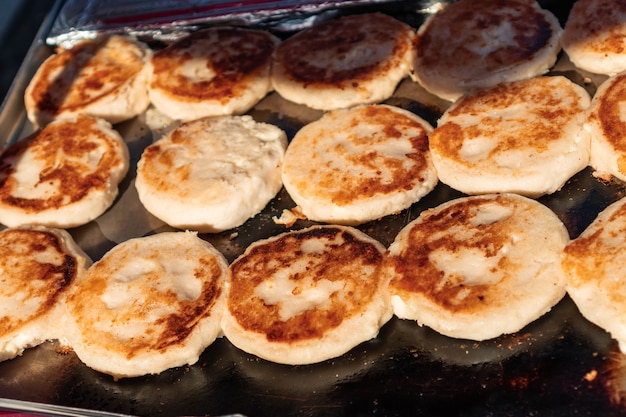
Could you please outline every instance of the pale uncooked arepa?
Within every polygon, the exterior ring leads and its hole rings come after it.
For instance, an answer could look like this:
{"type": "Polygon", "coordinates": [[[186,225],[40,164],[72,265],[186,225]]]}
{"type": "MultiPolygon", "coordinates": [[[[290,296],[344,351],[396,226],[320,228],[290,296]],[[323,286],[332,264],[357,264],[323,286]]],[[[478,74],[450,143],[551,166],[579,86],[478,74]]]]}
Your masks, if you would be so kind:
{"type": "Polygon", "coordinates": [[[261,211],[282,187],[281,172],[282,161],[287,141],[286,134],[279,128],[270,124],[257,122],[248,115],[198,119],[184,123],[168,134],[145,149],[138,164],[137,175],[135,183],[140,201],[148,211],[168,224],[176,228],[215,233],[238,226],[261,211]]]}

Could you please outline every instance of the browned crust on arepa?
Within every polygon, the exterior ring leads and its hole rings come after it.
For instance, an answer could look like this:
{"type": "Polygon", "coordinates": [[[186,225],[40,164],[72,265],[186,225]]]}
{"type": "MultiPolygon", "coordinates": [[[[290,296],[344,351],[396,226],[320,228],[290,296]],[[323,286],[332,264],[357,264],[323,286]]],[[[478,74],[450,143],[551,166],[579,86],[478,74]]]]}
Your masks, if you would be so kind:
{"type": "MultiPolygon", "coordinates": [[[[474,199],[461,204],[456,204],[439,211],[425,212],[422,221],[412,226],[408,238],[407,249],[397,256],[388,257],[387,261],[393,272],[393,277],[389,285],[400,292],[419,293],[446,310],[471,314],[474,311],[481,311],[485,306],[499,304],[503,302],[497,289],[486,285],[477,285],[467,286],[462,284],[463,278],[458,276],[458,282],[450,280],[442,284],[442,271],[429,260],[429,256],[433,251],[442,249],[455,254],[463,248],[479,248],[488,257],[497,255],[511,238],[511,232],[519,233],[514,222],[500,222],[483,225],[479,233],[469,239],[465,235],[445,234],[439,239],[430,238],[457,225],[470,225],[478,207],[488,204],[493,204],[492,200],[474,199]],[[463,296],[463,302],[457,302],[459,294],[469,292],[469,294],[463,296]]],[[[513,267],[503,256],[498,265],[498,269],[514,272],[513,267]]],[[[502,204],[515,204],[515,202],[504,197],[496,197],[495,202],[502,204]]]]}
{"type": "Polygon", "coordinates": [[[269,342],[291,344],[320,338],[337,327],[344,321],[361,313],[374,297],[380,296],[381,277],[380,272],[384,255],[375,244],[359,239],[342,228],[327,226],[283,235],[273,238],[262,244],[250,246],[246,253],[231,265],[232,281],[228,301],[229,312],[243,329],[250,332],[263,334],[269,342]],[[286,272],[294,262],[300,263],[306,260],[307,266],[306,274],[290,273],[289,280],[297,284],[294,294],[307,288],[303,278],[310,278],[314,283],[322,279],[333,281],[345,281],[346,288],[339,294],[334,292],[330,297],[330,307],[309,309],[284,321],[280,318],[279,305],[267,305],[255,293],[255,289],[266,279],[281,270],[286,272]],[[309,241],[320,241],[327,241],[324,251],[305,252],[302,247],[309,241]],[[365,275],[358,268],[373,268],[373,273],[365,275]]]}
{"type": "MultiPolygon", "coordinates": [[[[213,252],[200,253],[198,249],[193,250],[195,264],[194,275],[201,283],[201,290],[198,299],[187,299],[178,294],[170,288],[164,290],[159,287],[159,280],[162,270],[145,273],[140,279],[139,284],[131,287],[141,295],[127,308],[110,310],[102,300],[105,292],[115,281],[115,273],[119,270],[119,266],[131,264],[135,255],[132,245],[140,245],[139,240],[125,242],[125,251],[114,249],[93,265],[68,298],[68,305],[72,319],[78,323],[91,352],[101,349],[129,360],[145,354],[162,353],[185,342],[192,332],[197,332],[199,324],[209,316],[222,314],[214,308],[224,290],[225,267],[213,252]],[[145,323],[146,332],[126,340],[113,340],[114,331],[110,328],[121,327],[132,323],[145,323]],[[151,316],[155,311],[160,313],[156,321],[151,321],[151,316]]],[[[154,253],[154,256],[181,256],[175,249],[161,247],[162,253],[154,253]]],[[[188,253],[192,252],[190,247],[188,253]]]]}
{"type": "Polygon", "coordinates": [[[626,253],[624,249],[624,237],[626,233],[626,199],[622,197],[605,208],[581,234],[566,246],[563,267],[567,275],[567,291],[581,313],[586,319],[607,331],[618,341],[621,352],[626,352],[626,329],[624,312],[626,307],[625,284],[623,273],[626,262],[626,253]]]}
{"type": "MultiPolygon", "coordinates": [[[[391,254],[386,259],[386,268],[391,277],[390,292],[410,302],[412,295],[425,300],[432,306],[436,306],[444,315],[485,319],[483,315],[489,311],[497,311],[523,303],[524,292],[544,285],[559,296],[559,288],[556,282],[565,280],[557,274],[558,268],[553,271],[556,275],[540,277],[527,274],[536,268],[532,265],[537,259],[525,260],[521,257],[525,255],[530,256],[535,244],[545,244],[545,253],[550,262],[560,263],[560,254],[568,240],[566,229],[549,209],[534,200],[513,194],[493,194],[457,199],[422,213],[418,219],[410,224],[398,235],[402,237],[400,246],[395,242],[390,248],[391,254]],[[441,265],[437,259],[447,259],[446,265],[441,265]],[[438,254],[446,254],[446,258],[440,258],[438,254]],[[450,262],[451,258],[455,260],[454,266],[450,262]]],[[[545,276],[545,272],[540,268],[536,272],[545,276]]]]}
{"type": "Polygon", "coordinates": [[[415,50],[421,66],[427,68],[431,67],[440,68],[448,64],[450,72],[464,78],[474,75],[486,74],[527,61],[536,55],[537,51],[545,47],[553,35],[553,33],[544,13],[532,6],[530,1],[506,0],[462,0],[445,8],[435,16],[436,23],[415,38],[415,50]],[[482,61],[483,66],[474,73],[469,72],[473,69],[462,64],[466,62],[475,62],[476,56],[473,52],[459,44],[452,54],[448,49],[451,43],[441,43],[444,31],[451,30],[455,33],[479,34],[475,30],[487,31],[501,23],[504,16],[498,12],[504,5],[520,10],[520,15],[507,14],[507,20],[511,25],[514,35],[514,44],[496,49],[485,57],[482,61]]]}
{"type": "Polygon", "coordinates": [[[626,122],[624,122],[622,114],[623,112],[622,107],[626,100],[626,74],[619,74],[608,80],[601,87],[594,98],[592,109],[590,113],[590,121],[595,123],[599,130],[596,134],[601,135],[603,139],[608,143],[617,155],[618,159],[618,167],[621,173],[626,173],[626,122]]]}
{"type": "MultiPolygon", "coordinates": [[[[430,129],[418,121],[402,113],[385,106],[366,106],[350,110],[350,125],[341,124],[343,111],[327,114],[324,126],[305,135],[306,140],[299,143],[300,157],[305,157],[322,162],[325,154],[336,155],[322,165],[307,166],[307,161],[298,159],[290,160],[295,168],[290,170],[290,182],[300,190],[299,192],[312,198],[316,195],[340,206],[346,206],[364,199],[410,189],[421,183],[432,168],[430,160],[428,144],[428,134],[430,129]],[[379,144],[404,138],[410,129],[418,130],[419,134],[408,138],[413,150],[402,157],[392,158],[382,154],[375,149],[379,144]],[[320,138],[333,137],[340,132],[341,140],[327,143],[336,145],[332,148],[316,145],[320,138]],[[359,132],[360,120],[377,133],[366,137],[359,132]],[[350,141],[365,148],[371,148],[370,152],[358,153],[348,149],[350,141]],[[346,159],[349,168],[343,171],[333,168],[334,162],[346,159]],[[384,175],[354,175],[353,167],[358,167],[357,172],[377,173],[384,170],[384,175]],[[301,175],[296,175],[299,169],[301,175]],[[344,140],[347,146],[343,147],[344,140]]],[[[288,148],[288,152],[294,152],[293,148],[288,148]]]]}
{"type": "Polygon", "coordinates": [[[626,69],[626,5],[623,1],[603,0],[577,0],[571,9],[566,22],[561,40],[563,47],[572,62],[580,68],[595,73],[613,75],[626,69]]]}
{"type": "MultiPolygon", "coordinates": [[[[559,80],[552,77],[538,77],[530,80],[504,84],[469,94],[460,99],[449,110],[445,119],[430,135],[431,149],[441,156],[466,166],[476,166],[461,155],[461,150],[465,141],[483,137],[496,138],[498,143],[489,153],[489,159],[497,158],[497,155],[518,149],[533,149],[537,154],[550,150],[550,143],[562,137],[563,126],[585,110],[578,105],[567,107],[564,103],[578,104],[581,96],[576,89],[563,87],[569,85],[569,81],[558,83],[559,80]],[[522,136],[517,130],[506,131],[502,128],[504,112],[508,109],[524,103],[534,103],[524,110],[537,117],[526,117],[522,136]],[[462,127],[448,119],[464,115],[469,116],[474,114],[484,115],[476,123],[469,127],[462,127]],[[554,85],[559,87],[558,94],[553,94],[554,85]]],[[[509,115],[510,122],[516,123],[515,115],[509,115]]]]}
{"type": "Polygon", "coordinates": [[[68,250],[63,241],[57,233],[46,230],[38,230],[30,228],[21,229],[6,229],[0,233],[0,268],[3,272],[0,278],[0,298],[16,300],[20,299],[29,304],[36,300],[38,307],[32,314],[27,315],[23,312],[17,312],[13,315],[0,317],[2,335],[6,335],[18,331],[25,326],[34,321],[42,318],[57,308],[58,304],[79,273],[79,268],[84,267],[84,263],[68,250]],[[43,258],[49,259],[53,257],[59,259],[59,263],[42,262],[43,258]]]}
{"type": "Polygon", "coordinates": [[[358,88],[360,83],[368,83],[383,75],[392,68],[398,66],[410,48],[410,43],[406,41],[414,35],[409,27],[386,15],[379,13],[353,15],[320,23],[291,37],[280,45],[275,52],[275,64],[284,67],[283,75],[306,87],[358,88]],[[367,46],[373,50],[378,44],[392,42],[394,46],[387,59],[370,62],[365,55],[350,59],[346,58],[357,46],[367,46]],[[330,56],[344,63],[345,68],[340,69],[319,67],[317,56],[325,60],[330,56]]]}
{"type": "Polygon", "coordinates": [[[574,46],[579,42],[584,42],[586,50],[600,54],[626,54],[626,43],[624,39],[624,21],[617,20],[615,16],[626,16],[626,4],[620,1],[610,1],[600,2],[596,0],[578,0],[574,4],[570,12],[563,37],[574,46]],[[602,40],[598,39],[597,35],[601,35],[602,40]],[[598,3],[603,5],[598,7],[598,3]]]}
{"type": "Polygon", "coordinates": [[[192,102],[217,101],[224,104],[241,95],[243,91],[248,89],[248,85],[252,80],[268,75],[271,56],[278,41],[269,32],[231,27],[220,27],[196,32],[154,54],[152,58],[153,74],[150,88],[159,90],[178,99],[192,102]],[[181,67],[196,58],[206,59],[207,68],[214,73],[214,77],[206,80],[192,81],[180,74],[172,74],[172,68],[181,67]]]}
{"type": "Polygon", "coordinates": [[[558,20],[548,11],[543,9],[533,0],[462,0],[448,4],[445,8],[429,18],[420,28],[414,40],[414,61],[412,77],[427,90],[447,100],[454,101],[467,91],[494,86],[500,83],[530,78],[546,72],[555,63],[560,46],[559,41],[561,30],[558,20]]]}
{"type": "Polygon", "coordinates": [[[79,115],[75,120],[60,120],[47,126],[29,137],[15,143],[4,150],[0,156],[0,201],[3,206],[14,208],[27,213],[37,213],[47,210],[58,209],[83,200],[91,193],[104,190],[111,185],[111,172],[125,166],[126,162],[123,157],[127,152],[123,144],[113,139],[98,126],[98,119],[79,115]],[[49,184],[54,187],[54,192],[47,193],[46,198],[33,198],[17,195],[17,181],[14,176],[21,157],[27,151],[36,155],[36,160],[46,166],[40,174],[38,185],[49,184]],[[95,167],[90,166],[89,156],[90,152],[104,149],[95,167]]]}
{"type": "Polygon", "coordinates": [[[86,107],[108,95],[114,94],[126,85],[143,70],[145,64],[146,50],[132,41],[118,36],[114,37],[83,41],[72,48],[67,50],[61,50],[44,62],[40,68],[35,79],[36,83],[29,87],[29,92],[25,99],[27,105],[53,117],[63,112],[79,112],[86,107]]]}
{"type": "Polygon", "coordinates": [[[621,205],[612,207],[613,211],[610,216],[606,214],[595,219],[585,232],[568,244],[565,250],[564,268],[568,271],[568,284],[575,287],[601,282],[606,295],[612,299],[622,303],[626,301],[623,295],[623,280],[615,280],[610,277],[604,277],[601,271],[607,270],[607,266],[615,262],[619,253],[623,252],[622,236],[626,235],[626,205],[623,200],[621,205]],[[608,243],[610,239],[620,243],[612,245],[608,243]]]}

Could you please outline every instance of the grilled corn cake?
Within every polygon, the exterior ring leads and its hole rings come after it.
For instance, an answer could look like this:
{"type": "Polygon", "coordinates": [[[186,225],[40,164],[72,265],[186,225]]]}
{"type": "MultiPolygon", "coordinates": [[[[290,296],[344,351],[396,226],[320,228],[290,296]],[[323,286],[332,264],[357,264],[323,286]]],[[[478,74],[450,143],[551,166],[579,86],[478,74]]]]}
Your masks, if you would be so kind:
{"type": "Polygon", "coordinates": [[[590,140],[588,131],[584,129],[590,98],[585,89],[562,76],[550,76],[503,84],[487,89],[467,94],[456,102],[446,111],[429,137],[432,156],[440,181],[466,194],[511,192],[533,197],[550,194],[560,189],[567,180],[589,164],[590,140]]]}
{"type": "Polygon", "coordinates": [[[558,217],[548,208],[535,200],[514,194],[486,194],[455,199],[423,212],[417,218],[402,229],[388,249],[385,271],[390,277],[390,291],[395,315],[403,319],[414,320],[444,335],[460,339],[483,340],[518,331],[551,309],[565,294],[565,274],[561,265],[565,247],[569,240],[568,232],[558,217]]]}
{"type": "Polygon", "coordinates": [[[150,102],[147,91],[148,73],[146,64],[152,53],[146,45],[130,37],[114,36],[82,41],[70,49],[60,49],[42,64],[25,90],[24,100],[29,120],[40,128],[58,117],[84,114],[105,119],[114,124],[134,117],[146,110],[150,102]]]}
{"type": "Polygon", "coordinates": [[[98,217],[110,207],[118,194],[118,186],[128,171],[129,163],[129,152],[126,144],[118,132],[106,120],[80,115],[55,120],[30,136],[11,144],[0,153],[0,223],[12,227],[30,224],[38,224],[52,227],[67,228],[82,225],[98,217]]]}
{"type": "Polygon", "coordinates": [[[320,119],[301,128],[289,144],[283,161],[282,178],[285,188],[306,217],[313,220],[331,223],[355,225],[401,211],[420,199],[434,188],[438,180],[428,146],[428,135],[433,129],[427,122],[411,112],[389,105],[365,105],[347,109],[340,109],[328,112],[320,119]]]}
{"type": "Polygon", "coordinates": [[[282,187],[281,174],[282,161],[287,141],[285,132],[273,125],[256,122],[248,115],[199,119],[185,123],[145,149],[138,164],[137,175],[135,183],[140,201],[149,212],[174,227],[205,232],[217,232],[238,226],[261,211],[282,187]]]}
{"type": "Polygon", "coordinates": [[[363,14],[347,16],[322,22],[300,32],[282,42],[275,50],[271,74],[271,78],[274,89],[285,99],[316,109],[329,110],[379,102],[391,96],[399,82],[409,74],[412,54],[411,46],[414,30],[407,25],[387,15],[380,13],[363,14]]]}
{"type": "Polygon", "coordinates": [[[271,91],[270,72],[271,55],[279,41],[276,37],[265,31],[231,27],[217,27],[196,32],[155,53],[150,62],[149,96],[154,106],[163,113],[173,119],[190,120],[204,117],[244,113],[271,91]]]}
{"type": "Polygon", "coordinates": [[[449,3],[443,10],[431,16],[419,29],[414,44],[413,79],[434,95],[453,102],[467,92],[473,90],[492,87],[500,83],[522,80],[546,73],[554,65],[561,47],[559,41],[562,30],[556,17],[533,0],[462,0],[449,3]]]}
{"type": "Polygon", "coordinates": [[[79,358],[89,367],[118,378],[157,374],[167,369],[195,363],[201,354],[221,333],[220,322],[225,305],[229,274],[228,265],[223,255],[193,232],[166,232],[150,236],[131,239],[117,245],[91,266],[83,277],[76,282],[67,299],[67,317],[64,336],[79,358]]]}
{"type": "Polygon", "coordinates": [[[380,273],[383,262],[384,246],[358,230],[345,226],[325,225],[286,233],[253,243],[231,265],[232,283],[222,325],[225,336],[238,348],[267,360],[285,364],[311,364],[339,356],[361,343],[376,337],[381,326],[392,316],[386,282],[380,273]]]}
{"type": "Polygon", "coordinates": [[[36,346],[47,340],[63,339],[64,333],[62,325],[65,310],[64,304],[66,295],[71,287],[86,271],[91,262],[89,258],[78,246],[67,232],[61,229],[38,227],[24,227],[3,230],[0,234],[0,324],[0,361],[11,359],[22,354],[25,349],[36,346]]]}

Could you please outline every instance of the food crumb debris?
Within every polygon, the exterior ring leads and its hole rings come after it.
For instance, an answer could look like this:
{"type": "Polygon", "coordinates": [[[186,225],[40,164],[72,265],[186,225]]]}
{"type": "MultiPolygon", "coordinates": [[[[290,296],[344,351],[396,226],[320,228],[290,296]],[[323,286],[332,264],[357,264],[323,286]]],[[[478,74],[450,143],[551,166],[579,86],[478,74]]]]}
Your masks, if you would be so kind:
{"type": "Polygon", "coordinates": [[[584,379],[589,382],[591,382],[595,380],[597,376],[598,373],[597,370],[593,369],[585,374],[584,379]]]}
{"type": "Polygon", "coordinates": [[[306,216],[301,211],[300,207],[297,206],[291,209],[284,209],[282,212],[280,217],[275,216],[271,217],[275,224],[282,224],[289,228],[293,226],[298,219],[305,220],[306,216]]]}
{"type": "MultiPolygon", "coordinates": [[[[603,172],[593,171],[592,176],[596,178],[600,181],[605,183],[608,184],[611,182],[613,176],[609,173],[603,172]]],[[[587,191],[584,189],[580,190],[583,191],[587,191]]]]}
{"type": "Polygon", "coordinates": [[[237,236],[238,238],[239,233],[238,232],[234,232],[229,235],[229,240],[234,240],[237,236]]]}

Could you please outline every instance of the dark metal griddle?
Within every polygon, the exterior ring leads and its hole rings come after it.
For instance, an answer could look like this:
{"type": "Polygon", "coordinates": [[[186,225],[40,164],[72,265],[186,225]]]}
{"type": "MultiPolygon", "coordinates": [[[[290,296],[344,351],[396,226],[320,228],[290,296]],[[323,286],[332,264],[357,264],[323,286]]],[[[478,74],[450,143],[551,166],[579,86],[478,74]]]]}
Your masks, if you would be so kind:
{"type": "MultiPolygon", "coordinates": [[[[378,337],[357,347],[339,358],[309,366],[287,366],[267,362],[236,349],[225,339],[219,339],[205,351],[196,365],[166,371],[159,375],[117,380],[85,367],[73,353],[62,353],[52,341],[26,351],[20,358],[0,363],[0,397],[142,416],[219,415],[239,413],[249,416],[577,416],[626,416],[626,361],[609,335],[584,319],[567,296],[552,311],[517,333],[482,342],[451,339],[413,322],[393,319],[383,327],[378,337]]],[[[142,150],[161,134],[149,128],[144,116],[116,126],[128,142],[131,153],[131,168],[114,206],[98,220],[70,231],[81,247],[96,261],[119,241],[172,229],[143,211],[134,191],[134,171],[142,150]]],[[[560,216],[573,238],[582,232],[599,211],[625,194],[623,184],[599,182],[588,168],[572,178],[560,192],[539,199],[560,216]]],[[[0,114],[0,133],[5,143],[18,139],[33,129],[25,120],[21,96],[32,73],[51,50],[43,42],[56,6],[31,47],[0,114]]],[[[287,230],[271,220],[283,210],[295,206],[283,189],[263,212],[240,227],[218,235],[200,235],[215,245],[231,261],[255,240],[287,230]]],[[[406,211],[358,227],[388,246],[399,230],[425,209],[462,195],[440,183],[432,193],[406,211]]],[[[301,126],[322,114],[287,102],[273,92],[250,112],[258,120],[273,123],[284,129],[290,139],[301,126]]],[[[432,97],[411,81],[405,80],[388,103],[412,110],[434,125],[447,104],[432,97]]],[[[354,12],[381,10],[417,27],[425,17],[415,13],[414,1],[374,4],[348,10],[354,12]]],[[[552,73],[565,75],[593,92],[603,78],[575,70],[563,54],[552,73]]],[[[544,0],[541,5],[554,12],[564,25],[571,1],[544,0]]],[[[299,221],[294,228],[306,227],[312,223],[299,221]]]]}

